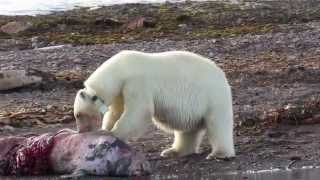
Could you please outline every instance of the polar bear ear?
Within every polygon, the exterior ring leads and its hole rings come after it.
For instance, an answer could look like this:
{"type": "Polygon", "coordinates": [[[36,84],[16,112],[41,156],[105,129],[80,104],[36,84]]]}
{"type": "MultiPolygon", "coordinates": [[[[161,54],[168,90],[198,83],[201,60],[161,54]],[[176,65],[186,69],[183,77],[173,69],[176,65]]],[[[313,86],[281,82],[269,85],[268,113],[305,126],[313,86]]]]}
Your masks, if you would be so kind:
{"type": "Polygon", "coordinates": [[[86,97],[86,93],[85,92],[81,90],[79,94],[82,99],[85,99],[86,97]]]}

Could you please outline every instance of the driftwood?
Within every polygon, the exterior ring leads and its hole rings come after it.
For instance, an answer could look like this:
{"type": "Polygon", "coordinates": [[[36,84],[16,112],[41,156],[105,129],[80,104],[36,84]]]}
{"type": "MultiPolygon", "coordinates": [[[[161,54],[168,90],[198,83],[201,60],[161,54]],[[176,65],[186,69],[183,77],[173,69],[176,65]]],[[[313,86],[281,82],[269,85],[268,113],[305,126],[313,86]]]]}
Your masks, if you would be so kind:
{"type": "Polygon", "coordinates": [[[34,70],[6,70],[4,71],[0,71],[0,91],[13,89],[25,86],[42,82],[43,78],[41,75],[34,70]]]}

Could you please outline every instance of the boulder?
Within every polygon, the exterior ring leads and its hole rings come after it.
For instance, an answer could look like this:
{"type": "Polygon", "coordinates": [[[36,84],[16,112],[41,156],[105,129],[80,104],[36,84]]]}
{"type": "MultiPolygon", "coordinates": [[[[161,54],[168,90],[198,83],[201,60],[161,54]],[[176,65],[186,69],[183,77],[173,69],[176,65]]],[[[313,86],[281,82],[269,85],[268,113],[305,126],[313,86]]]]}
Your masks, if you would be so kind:
{"type": "Polygon", "coordinates": [[[16,88],[25,86],[33,84],[42,82],[43,78],[40,76],[38,76],[25,70],[8,70],[4,71],[0,71],[0,91],[13,89],[16,88]]]}

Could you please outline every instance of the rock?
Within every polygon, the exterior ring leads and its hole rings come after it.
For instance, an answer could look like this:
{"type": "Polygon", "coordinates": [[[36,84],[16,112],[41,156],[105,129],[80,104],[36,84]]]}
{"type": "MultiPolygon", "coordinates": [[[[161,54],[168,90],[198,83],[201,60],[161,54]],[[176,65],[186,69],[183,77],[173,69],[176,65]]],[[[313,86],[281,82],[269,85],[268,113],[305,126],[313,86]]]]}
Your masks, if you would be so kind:
{"type": "Polygon", "coordinates": [[[6,125],[2,127],[1,130],[5,131],[14,132],[15,130],[15,128],[9,125],[6,125]]]}
{"type": "Polygon", "coordinates": [[[58,29],[61,31],[65,31],[67,29],[67,25],[65,24],[60,24],[57,26],[57,30],[58,29]]]}
{"type": "Polygon", "coordinates": [[[35,36],[31,38],[31,47],[35,49],[40,48],[42,48],[48,46],[48,44],[49,44],[47,40],[43,38],[38,36],[35,36]]]}
{"type": "Polygon", "coordinates": [[[235,39],[231,39],[230,42],[230,43],[232,46],[236,46],[238,43],[235,39]]]}
{"type": "Polygon", "coordinates": [[[287,58],[289,60],[293,60],[297,59],[297,56],[295,55],[288,55],[287,58]]]}
{"type": "Polygon", "coordinates": [[[187,24],[179,24],[178,27],[182,29],[187,29],[188,25],[187,27],[187,24]]]}
{"type": "Polygon", "coordinates": [[[73,62],[76,64],[81,64],[83,61],[81,58],[77,57],[78,58],[74,58],[73,62]]]}
{"type": "Polygon", "coordinates": [[[286,133],[277,131],[269,131],[271,132],[267,132],[267,136],[270,138],[279,138],[285,135],[286,135],[286,133]]]}
{"type": "Polygon", "coordinates": [[[302,157],[298,156],[291,156],[290,159],[292,161],[298,161],[302,160],[302,157]]]}
{"type": "Polygon", "coordinates": [[[176,19],[177,21],[182,22],[186,22],[191,20],[191,16],[184,14],[180,15],[178,15],[176,19]]]}
{"type": "Polygon", "coordinates": [[[118,21],[118,20],[110,18],[96,18],[95,23],[94,21],[95,25],[102,25],[112,27],[116,27],[122,25],[123,23],[118,21]]]}
{"type": "Polygon", "coordinates": [[[17,34],[21,32],[25,31],[31,28],[32,27],[32,23],[31,22],[17,21],[14,21],[10,22],[4,25],[0,28],[2,32],[9,34],[17,34]]]}
{"type": "Polygon", "coordinates": [[[135,19],[124,25],[124,28],[128,30],[132,30],[144,27],[154,27],[155,25],[155,23],[153,19],[149,19],[148,17],[148,19],[144,17],[140,17],[140,18],[135,19]]]}
{"type": "Polygon", "coordinates": [[[215,57],[214,56],[214,53],[213,52],[209,52],[209,55],[207,55],[211,58],[215,57]]]}
{"type": "Polygon", "coordinates": [[[31,42],[27,39],[0,39],[0,51],[17,50],[22,50],[31,48],[31,42]]]}
{"type": "Polygon", "coordinates": [[[56,109],[56,106],[51,105],[47,105],[46,108],[48,111],[52,111],[52,110],[56,109]]]}
{"type": "Polygon", "coordinates": [[[24,70],[9,70],[5,71],[0,71],[0,91],[3,90],[8,90],[12,89],[29,85],[42,82],[42,80],[43,78],[39,76],[31,74],[28,71],[24,70]]]}
{"type": "Polygon", "coordinates": [[[214,44],[217,42],[217,39],[211,39],[210,42],[214,44]]]}

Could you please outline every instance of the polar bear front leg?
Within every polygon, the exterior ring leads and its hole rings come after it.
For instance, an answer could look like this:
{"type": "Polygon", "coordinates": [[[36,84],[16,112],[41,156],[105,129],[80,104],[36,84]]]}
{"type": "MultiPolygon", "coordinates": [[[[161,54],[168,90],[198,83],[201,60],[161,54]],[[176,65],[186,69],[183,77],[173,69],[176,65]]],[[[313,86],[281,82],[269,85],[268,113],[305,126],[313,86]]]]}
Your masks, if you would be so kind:
{"type": "Polygon", "coordinates": [[[212,152],[205,158],[207,159],[222,158],[230,158],[235,156],[235,153],[233,137],[233,118],[232,103],[230,99],[226,104],[219,105],[214,108],[213,113],[214,114],[209,114],[205,119],[206,126],[209,140],[212,147],[212,152]]]}
{"type": "Polygon", "coordinates": [[[106,113],[103,118],[102,127],[103,130],[111,131],[111,130],[114,126],[116,122],[121,116],[123,112],[124,108],[123,109],[124,105],[123,102],[123,98],[120,94],[120,96],[116,97],[114,101],[109,107],[109,111],[107,112],[106,113]]]}
{"type": "Polygon", "coordinates": [[[204,131],[200,129],[196,129],[198,130],[186,131],[174,131],[174,142],[172,145],[172,147],[162,151],[161,156],[164,157],[179,157],[184,156],[195,153],[199,153],[199,149],[204,133],[204,131]]]}
{"type": "Polygon", "coordinates": [[[133,91],[128,91],[130,92],[124,93],[124,111],[119,120],[115,124],[111,131],[111,133],[122,140],[127,140],[132,137],[137,138],[143,135],[147,130],[149,126],[152,122],[153,112],[154,112],[152,100],[147,94],[141,91],[137,92],[133,91]]]}
{"type": "Polygon", "coordinates": [[[119,117],[117,118],[114,116],[112,111],[107,111],[109,112],[106,112],[103,118],[102,125],[102,130],[104,130],[111,131],[111,130],[114,126],[114,125],[118,119],[119,119],[121,115],[117,116],[119,117]]]}

